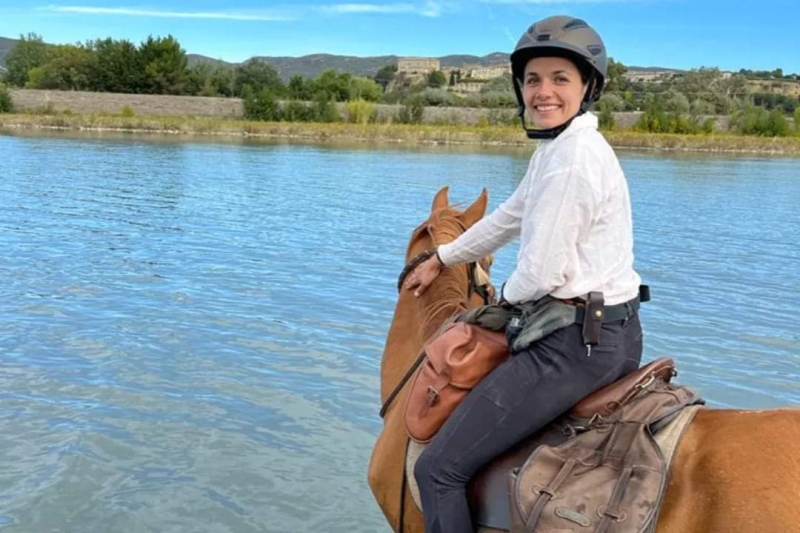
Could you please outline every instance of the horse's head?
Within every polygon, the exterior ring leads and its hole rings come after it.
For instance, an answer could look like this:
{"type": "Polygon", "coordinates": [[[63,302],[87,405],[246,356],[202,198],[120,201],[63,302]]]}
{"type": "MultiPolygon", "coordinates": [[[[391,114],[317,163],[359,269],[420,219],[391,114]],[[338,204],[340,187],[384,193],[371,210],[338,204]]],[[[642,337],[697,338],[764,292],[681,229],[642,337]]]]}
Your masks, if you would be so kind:
{"type": "MultiPolygon", "coordinates": [[[[444,269],[431,285],[419,299],[419,304],[423,306],[425,326],[432,326],[434,331],[439,323],[449,316],[466,309],[490,303],[494,300],[494,287],[490,284],[489,274],[492,258],[488,257],[477,262],[459,265],[444,269]]],[[[435,196],[429,217],[413,231],[406,253],[406,267],[401,274],[398,286],[400,288],[405,277],[422,259],[426,258],[426,252],[454,240],[484,216],[487,206],[488,194],[485,188],[474,203],[462,211],[449,204],[448,195],[448,188],[444,187],[435,196]]],[[[406,292],[414,299],[413,293],[401,289],[401,293],[406,292]]]]}

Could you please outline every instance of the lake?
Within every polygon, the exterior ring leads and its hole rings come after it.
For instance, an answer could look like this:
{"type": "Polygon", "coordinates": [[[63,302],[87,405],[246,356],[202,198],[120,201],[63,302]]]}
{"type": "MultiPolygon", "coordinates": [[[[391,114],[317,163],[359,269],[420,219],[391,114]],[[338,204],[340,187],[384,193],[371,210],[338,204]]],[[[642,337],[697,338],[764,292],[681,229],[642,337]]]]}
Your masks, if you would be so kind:
{"type": "MultiPolygon", "coordinates": [[[[131,136],[0,136],[0,473],[0,526],[15,532],[364,532],[389,531],[366,483],[367,462],[380,427],[378,374],[383,344],[396,300],[396,283],[411,230],[426,218],[436,190],[449,184],[451,201],[470,202],[487,186],[492,208],[512,192],[524,173],[531,150],[322,146],[256,142],[206,142],[131,136]]],[[[800,406],[800,158],[619,152],[633,198],[637,268],[654,295],[642,310],[646,360],[669,355],[677,360],[680,382],[697,388],[712,406],[746,408],[800,406]]],[[[498,252],[492,276],[498,286],[510,273],[517,247],[513,244],[498,252]]]]}

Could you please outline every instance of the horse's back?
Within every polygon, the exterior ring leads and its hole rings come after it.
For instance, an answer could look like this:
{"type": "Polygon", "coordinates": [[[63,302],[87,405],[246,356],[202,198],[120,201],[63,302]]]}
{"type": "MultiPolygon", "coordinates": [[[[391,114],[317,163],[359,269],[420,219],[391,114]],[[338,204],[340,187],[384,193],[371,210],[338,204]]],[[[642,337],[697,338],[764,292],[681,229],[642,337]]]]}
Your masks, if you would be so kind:
{"type": "Polygon", "coordinates": [[[671,469],[666,495],[656,533],[714,532],[719,533],[800,532],[800,427],[800,409],[784,409],[760,411],[701,409],[683,436],[671,469]]]}

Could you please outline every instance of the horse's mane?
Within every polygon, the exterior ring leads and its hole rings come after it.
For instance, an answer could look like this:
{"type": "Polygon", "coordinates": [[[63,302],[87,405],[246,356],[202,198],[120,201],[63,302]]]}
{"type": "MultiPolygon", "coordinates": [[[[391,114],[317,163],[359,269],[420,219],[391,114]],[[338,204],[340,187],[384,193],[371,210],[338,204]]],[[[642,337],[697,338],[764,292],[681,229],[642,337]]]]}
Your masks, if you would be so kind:
{"type": "MultiPolygon", "coordinates": [[[[467,265],[462,264],[444,270],[428,290],[430,292],[429,303],[424,309],[424,317],[422,322],[423,332],[438,326],[442,323],[442,317],[448,318],[467,309],[469,294],[469,283],[467,265]]],[[[464,227],[457,217],[461,212],[450,207],[437,210],[427,220],[415,229],[411,240],[412,244],[419,239],[426,233],[432,242],[433,247],[453,241],[465,231],[464,227]]]]}

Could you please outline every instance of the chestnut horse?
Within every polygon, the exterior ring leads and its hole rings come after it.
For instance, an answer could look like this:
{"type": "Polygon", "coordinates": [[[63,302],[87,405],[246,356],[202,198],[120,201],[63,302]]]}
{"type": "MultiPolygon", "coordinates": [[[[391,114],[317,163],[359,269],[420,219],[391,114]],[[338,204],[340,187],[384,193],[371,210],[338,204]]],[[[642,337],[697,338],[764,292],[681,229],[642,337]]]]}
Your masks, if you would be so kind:
{"type": "MultiPolygon", "coordinates": [[[[658,520],[656,533],[800,533],[800,409],[783,409],[760,411],[710,409],[703,408],[698,413],[682,438],[671,467],[666,494],[658,520]]],[[[401,290],[385,346],[381,367],[381,401],[386,402],[418,356],[424,341],[438,329],[447,318],[460,311],[483,304],[480,296],[469,290],[474,283],[471,270],[462,265],[445,269],[421,297],[415,298],[411,291],[401,290]]],[[[374,495],[393,530],[407,532],[424,532],[422,516],[411,497],[404,475],[405,454],[408,440],[403,423],[403,408],[408,387],[404,387],[389,405],[384,417],[384,425],[371,456],[368,480],[374,495]]],[[[447,187],[436,193],[429,219],[414,231],[406,253],[406,262],[423,251],[452,240],[485,215],[487,204],[486,190],[463,212],[449,205],[447,187]]]]}

